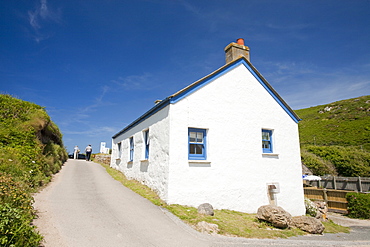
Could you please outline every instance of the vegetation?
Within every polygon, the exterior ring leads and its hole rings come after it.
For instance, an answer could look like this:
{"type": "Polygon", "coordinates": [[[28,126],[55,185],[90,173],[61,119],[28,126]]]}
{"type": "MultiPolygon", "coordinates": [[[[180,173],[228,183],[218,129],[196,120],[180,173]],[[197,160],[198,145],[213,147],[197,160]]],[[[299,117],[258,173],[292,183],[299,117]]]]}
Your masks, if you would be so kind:
{"type": "Polygon", "coordinates": [[[301,154],[303,163],[317,175],[322,175],[327,174],[343,176],[361,176],[366,177],[370,176],[370,96],[364,96],[356,98],[340,101],[328,104],[295,111],[303,120],[299,123],[299,127],[301,147],[301,154]]]}
{"type": "MultiPolygon", "coordinates": [[[[205,221],[213,224],[217,224],[220,230],[219,234],[229,236],[233,236],[251,238],[285,238],[294,236],[307,234],[297,228],[285,229],[281,229],[275,228],[267,222],[262,222],[256,219],[255,214],[250,214],[229,210],[215,210],[215,215],[213,216],[202,215],[198,213],[196,208],[174,204],[175,205],[169,205],[160,199],[156,193],[146,186],[135,180],[128,180],[122,172],[112,168],[105,164],[101,164],[113,178],[140,195],[149,200],[156,205],[165,208],[188,224],[194,227],[198,222],[205,221]]],[[[325,233],[329,233],[348,232],[348,228],[337,225],[330,221],[323,223],[328,230],[325,230],[325,233]]]]}
{"type": "Polygon", "coordinates": [[[351,193],[347,193],[346,198],[348,202],[348,216],[352,218],[370,219],[370,194],[364,194],[353,192],[349,192],[351,193]]]}
{"type": "Polygon", "coordinates": [[[32,205],[33,199],[31,193],[36,191],[41,186],[50,181],[51,175],[59,171],[62,165],[67,160],[67,154],[62,142],[62,136],[58,128],[50,119],[44,108],[32,103],[20,100],[7,95],[0,95],[0,210],[0,246],[37,246],[42,238],[30,224],[35,215],[32,205]]]}

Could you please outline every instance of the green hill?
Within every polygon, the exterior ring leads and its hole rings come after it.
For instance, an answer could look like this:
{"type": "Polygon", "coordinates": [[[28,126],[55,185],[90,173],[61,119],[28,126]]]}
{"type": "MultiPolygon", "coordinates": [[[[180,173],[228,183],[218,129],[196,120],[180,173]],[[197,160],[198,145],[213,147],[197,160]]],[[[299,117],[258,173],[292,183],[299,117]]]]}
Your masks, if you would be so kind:
{"type": "Polygon", "coordinates": [[[39,246],[42,237],[37,233],[31,223],[35,215],[32,205],[32,193],[36,191],[39,187],[48,182],[53,174],[59,171],[62,165],[67,160],[67,153],[63,145],[62,136],[57,126],[53,123],[43,107],[6,95],[0,94],[0,246],[39,246]]]}
{"type": "Polygon", "coordinates": [[[370,95],[317,106],[294,111],[302,118],[299,127],[302,159],[303,163],[311,169],[315,174],[320,175],[328,174],[346,176],[370,176],[370,95]]]}

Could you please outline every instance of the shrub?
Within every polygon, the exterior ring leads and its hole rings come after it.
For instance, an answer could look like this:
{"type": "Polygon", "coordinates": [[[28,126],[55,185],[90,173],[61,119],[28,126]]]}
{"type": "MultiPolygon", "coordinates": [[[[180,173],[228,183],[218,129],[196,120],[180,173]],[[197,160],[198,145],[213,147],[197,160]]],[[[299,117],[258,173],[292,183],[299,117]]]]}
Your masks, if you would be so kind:
{"type": "Polygon", "coordinates": [[[329,161],[324,159],[313,153],[311,153],[304,149],[302,149],[301,152],[301,157],[303,164],[305,164],[313,173],[317,175],[321,175],[330,174],[337,175],[334,165],[329,161]]]}
{"type": "Polygon", "coordinates": [[[351,192],[347,193],[346,198],[348,202],[348,216],[352,218],[370,219],[370,194],[363,194],[354,192],[351,192]]]}
{"type": "Polygon", "coordinates": [[[317,206],[310,200],[311,199],[306,198],[305,197],[304,202],[306,210],[306,214],[307,214],[313,217],[316,217],[318,210],[317,206]]]}
{"type": "Polygon", "coordinates": [[[67,159],[67,153],[63,145],[61,133],[57,126],[51,121],[44,108],[35,104],[17,99],[10,96],[0,94],[0,246],[38,246],[42,237],[35,230],[31,223],[35,216],[32,206],[33,199],[30,193],[36,191],[41,185],[50,180],[52,174],[58,172],[63,164],[67,159]]]}
{"type": "MultiPolygon", "coordinates": [[[[312,155],[313,154],[318,157],[316,161],[310,161],[313,159],[308,155],[303,152],[302,158],[304,162],[309,162],[307,166],[311,169],[309,165],[313,164],[312,167],[319,169],[317,174],[321,176],[320,169],[325,167],[323,162],[329,162],[333,164],[337,172],[340,176],[353,177],[361,176],[364,177],[370,177],[370,153],[366,151],[352,147],[330,146],[316,146],[310,145],[303,148],[312,155]]],[[[336,174],[330,173],[328,173],[334,175],[336,174]]]]}
{"type": "Polygon", "coordinates": [[[17,182],[9,175],[0,172],[0,246],[38,246],[42,238],[35,230],[35,227],[31,226],[31,223],[34,218],[34,211],[32,205],[33,199],[31,195],[29,187],[23,182],[17,182]]]}
{"type": "Polygon", "coordinates": [[[0,204],[0,245],[3,246],[26,247],[30,246],[39,246],[42,239],[42,237],[39,233],[35,231],[35,227],[30,225],[33,218],[23,212],[21,209],[12,207],[6,203],[4,204],[0,204]]]}

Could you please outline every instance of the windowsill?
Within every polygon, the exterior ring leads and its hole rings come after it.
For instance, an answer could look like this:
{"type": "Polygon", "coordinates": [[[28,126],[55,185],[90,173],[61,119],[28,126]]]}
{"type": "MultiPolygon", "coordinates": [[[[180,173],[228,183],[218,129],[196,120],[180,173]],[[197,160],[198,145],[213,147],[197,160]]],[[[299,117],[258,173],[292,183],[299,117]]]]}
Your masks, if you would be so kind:
{"type": "Polygon", "coordinates": [[[140,162],[148,162],[150,160],[146,159],[141,159],[140,162]]]}
{"type": "Polygon", "coordinates": [[[134,162],[132,161],[127,161],[127,164],[132,164],[134,162]]]}
{"type": "Polygon", "coordinates": [[[275,153],[262,153],[262,156],[275,157],[279,157],[279,154],[275,153]]]}
{"type": "Polygon", "coordinates": [[[115,158],[115,160],[121,160],[121,158],[115,158]]]}
{"type": "Polygon", "coordinates": [[[196,163],[207,164],[211,164],[211,161],[203,160],[188,160],[188,163],[196,163]]]}

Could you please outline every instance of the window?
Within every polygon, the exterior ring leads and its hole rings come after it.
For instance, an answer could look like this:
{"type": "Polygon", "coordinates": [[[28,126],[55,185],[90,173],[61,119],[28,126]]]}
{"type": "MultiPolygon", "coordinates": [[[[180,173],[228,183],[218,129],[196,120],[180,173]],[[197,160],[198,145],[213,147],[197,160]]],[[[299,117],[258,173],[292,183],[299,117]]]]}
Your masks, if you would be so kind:
{"type": "Polygon", "coordinates": [[[121,146],[121,142],[120,142],[117,144],[118,148],[118,157],[116,158],[121,158],[122,151],[121,146]]]}
{"type": "Polygon", "coordinates": [[[270,130],[262,129],[262,152],[265,153],[271,153],[273,152],[272,145],[272,130],[270,130]]]}
{"type": "Polygon", "coordinates": [[[206,130],[204,129],[199,129],[189,128],[188,133],[189,152],[188,157],[191,160],[206,160],[206,130]]]}
{"type": "Polygon", "coordinates": [[[145,130],[143,134],[144,134],[144,146],[145,144],[144,156],[146,160],[149,158],[149,130],[145,130]]]}
{"type": "Polygon", "coordinates": [[[133,137],[130,137],[129,142],[130,142],[129,157],[129,161],[133,161],[134,155],[134,141],[133,137]]]}

